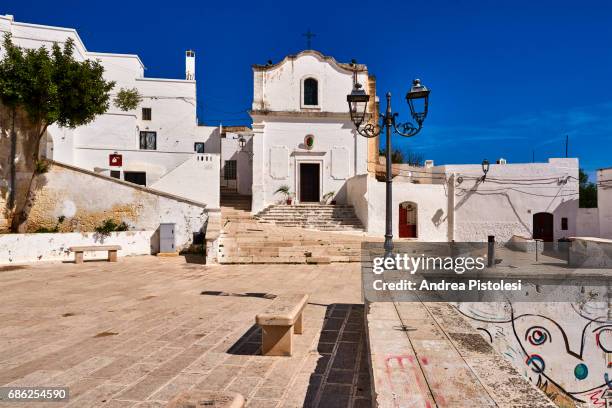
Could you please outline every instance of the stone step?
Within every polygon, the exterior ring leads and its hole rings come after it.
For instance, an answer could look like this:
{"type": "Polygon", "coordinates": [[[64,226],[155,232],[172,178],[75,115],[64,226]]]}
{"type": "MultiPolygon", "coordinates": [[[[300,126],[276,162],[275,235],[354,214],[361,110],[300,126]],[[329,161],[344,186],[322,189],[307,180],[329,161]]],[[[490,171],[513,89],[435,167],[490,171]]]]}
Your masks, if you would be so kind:
{"type": "Polygon", "coordinates": [[[219,257],[219,263],[224,264],[328,264],[332,262],[360,262],[362,258],[358,257],[341,256],[329,257],[271,257],[261,256],[227,256],[225,257],[219,257]]]}
{"type": "Polygon", "coordinates": [[[287,218],[266,219],[266,221],[273,221],[279,224],[287,223],[298,224],[302,224],[306,223],[310,225],[314,225],[337,224],[360,224],[359,219],[355,218],[331,218],[327,219],[315,218],[299,218],[289,217],[287,218]]]}

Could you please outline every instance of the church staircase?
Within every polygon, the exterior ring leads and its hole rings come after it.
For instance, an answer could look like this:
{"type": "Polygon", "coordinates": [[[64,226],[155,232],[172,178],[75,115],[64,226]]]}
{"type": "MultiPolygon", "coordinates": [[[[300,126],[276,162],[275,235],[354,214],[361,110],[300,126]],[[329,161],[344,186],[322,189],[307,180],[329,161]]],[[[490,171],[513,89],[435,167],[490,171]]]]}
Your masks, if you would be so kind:
{"type": "Polygon", "coordinates": [[[363,232],[364,230],[362,223],[355,215],[353,207],[348,205],[298,204],[300,205],[273,205],[260,212],[256,217],[259,221],[273,223],[278,226],[293,227],[297,227],[322,231],[346,231],[363,232]]]}
{"type": "MultiPolygon", "coordinates": [[[[304,217],[295,217],[298,221],[291,224],[280,225],[270,218],[266,220],[257,219],[250,214],[251,197],[222,191],[221,198],[221,233],[219,239],[218,262],[222,264],[324,264],[334,262],[361,262],[361,243],[364,239],[364,235],[358,227],[340,231],[324,231],[305,228],[304,217]]],[[[314,205],[311,210],[318,211],[318,218],[324,217],[332,218],[334,211],[322,210],[314,205]]],[[[341,214],[349,220],[352,210],[343,206],[319,206],[324,207],[342,207],[341,214]]],[[[336,212],[335,217],[339,217],[340,212],[336,212]]]]}

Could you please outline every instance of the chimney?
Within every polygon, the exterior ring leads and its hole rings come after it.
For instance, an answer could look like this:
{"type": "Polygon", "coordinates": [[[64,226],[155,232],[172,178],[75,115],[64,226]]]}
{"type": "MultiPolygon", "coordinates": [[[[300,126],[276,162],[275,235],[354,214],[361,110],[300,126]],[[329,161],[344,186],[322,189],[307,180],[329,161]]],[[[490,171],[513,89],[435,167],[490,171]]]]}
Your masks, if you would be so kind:
{"type": "Polygon", "coordinates": [[[195,52],[192,50],[187,50],[186,53],[185,65],[186,71],[186,75],[185,79],[188,80],[195,80],[195,52]]]}

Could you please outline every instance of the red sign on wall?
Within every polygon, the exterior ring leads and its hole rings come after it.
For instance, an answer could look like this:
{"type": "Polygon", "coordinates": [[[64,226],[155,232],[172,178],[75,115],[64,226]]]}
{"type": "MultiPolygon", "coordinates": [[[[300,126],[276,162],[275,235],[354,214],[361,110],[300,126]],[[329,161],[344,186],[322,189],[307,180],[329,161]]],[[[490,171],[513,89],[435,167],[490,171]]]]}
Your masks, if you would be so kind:
{"type": "Polygon", "coordinates": [[[109,165],[118,167],[122,166],[122,155],[120,154],[110,154],[109,157],[109,165]]]}

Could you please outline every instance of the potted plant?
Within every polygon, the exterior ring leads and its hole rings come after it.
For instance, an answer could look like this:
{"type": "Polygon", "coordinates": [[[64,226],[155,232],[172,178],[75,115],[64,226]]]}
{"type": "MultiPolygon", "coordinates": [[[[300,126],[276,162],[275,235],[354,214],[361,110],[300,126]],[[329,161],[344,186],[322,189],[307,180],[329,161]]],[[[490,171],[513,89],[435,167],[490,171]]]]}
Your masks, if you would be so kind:
{"type": "MultiPolygon", "coordinates": [[[[329,191],[331,192],[327,192],[322,198],[322,203],[324,204],[328,204],[330,203],[330,199],[333,198],[333,197],[335,193],[334,191],[329,191]]],[[[331,204],[335,204],[335,200],[333,200],[332,199],[331,204]]]]}
{"type": "Polygon", "coordinates": [[[275,191],[275,195],[279,193],[284,195],[287,206],[292,204],[292,194],[288,185],[282,185],[275,191]]]}

